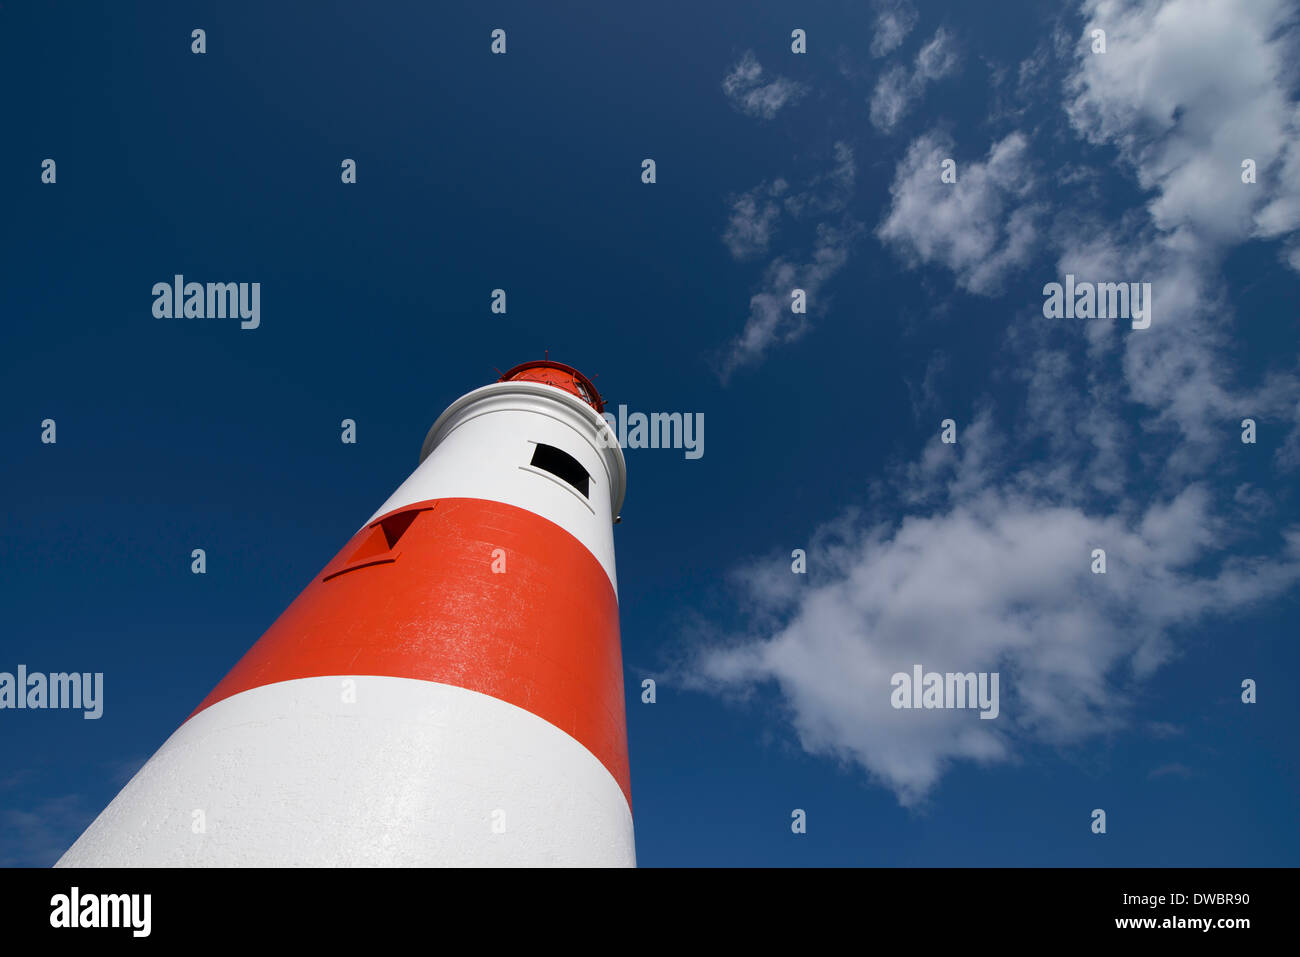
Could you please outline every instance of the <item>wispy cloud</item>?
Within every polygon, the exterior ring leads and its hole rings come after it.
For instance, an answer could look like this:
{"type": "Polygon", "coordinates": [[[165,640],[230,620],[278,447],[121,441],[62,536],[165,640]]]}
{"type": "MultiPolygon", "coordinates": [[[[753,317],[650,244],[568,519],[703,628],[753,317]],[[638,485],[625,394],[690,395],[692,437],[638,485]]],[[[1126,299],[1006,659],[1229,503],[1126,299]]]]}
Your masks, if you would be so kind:
{"type": "Polygon", "coordinates": [[[873,125],[883,132],[890,132],[920,98],[929,84],[953,73],[958,65],[958,57],[954,40],[944,29],[940,28],[935,35],[920,51],[911,70],[901,65],[897,65],[884,72],[878,80],[870,101],[870,118],[873,125]]]}
{"type": "Polygon", "coordinates": [[[812,216],[821,217],[809,256],[782,255],[772,260],[766,268],[760,288],[750,297],[749,314],[742,332],[731,342],[722,360],[720,374],[724,382],[739,368],[759,362],[774,345],[798,339],[808,329],[808,315],[792,312],[792,290],[804,289],[812,312],[821,310],[823,285],[847,263],[853,240],[862,232],[861,226],[846,213],[857,171],[852,149],[843,142],[834,144],[834,166],[815,177],[801,190],[791,190],[784,178],[762,185],[732,200],[731,214],[724,240],[735,259],[749,259],[766,251],[779,220],[784,214],[796,219],[812,216]]]}
{"type": "Polygon", "coordinates": [[[765,78],[763,68],[751,50],[746,52],[725,77],[722,83],[722,89],[730,101],[745,114],[765,119],[773,119],[782,108],[798,101],[808,92],[805,85],[781,76],[770,76],[765,78]]]}
{"type": "Polygon", "coordinates": [[[731,199],[732,207],[727,229],[722,239],[735,259],[742,260],[750,259],[767,252],[781,215],[781,197],[788,191],[788,182],[779,178],[771,183],[766,183],[731,199]]]}
{"type": "Polygon", "coordinates": [[[811,257],[802,263],[783,258],[776,259],[767,268],[760,291],[751,295],[749,317],[741,333],[733,342],[724,361],[721,373],[724,380],[741,367],[755,363],[775,344],[795,341],[808,330],[808,316],[792,312],[792,289],[803,289],[810,303],[819,303],[824,284],[844,266],[849,256],[849,248],[856,231],[826,224],[817,226],[817,234],[811,257]]]}
{"type": "Polygon", "coordinates": [[[917,19],[917,11],[907,0],[882,0],[878,2],[870,51],[872,56],[878,58],[887,55],[901,45],[903,41],[915,26],[917,19]]]}

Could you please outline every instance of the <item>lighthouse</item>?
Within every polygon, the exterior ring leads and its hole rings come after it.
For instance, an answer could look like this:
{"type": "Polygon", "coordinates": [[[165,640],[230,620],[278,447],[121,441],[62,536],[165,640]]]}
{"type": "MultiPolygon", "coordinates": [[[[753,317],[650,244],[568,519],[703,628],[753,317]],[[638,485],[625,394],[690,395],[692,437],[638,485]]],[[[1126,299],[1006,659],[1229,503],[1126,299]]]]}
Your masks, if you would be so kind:
{"type": "Polygon", "coordinates": [[[420,453],[420,463],[176,730],[62,857],[56,866],[629,866],[635,863],[613,536],[626,489],[624,457],[603,416],[603,402],[590,380],[572,367],[544,359],[523,364],[453,402],[431,426],[420,453]]]}

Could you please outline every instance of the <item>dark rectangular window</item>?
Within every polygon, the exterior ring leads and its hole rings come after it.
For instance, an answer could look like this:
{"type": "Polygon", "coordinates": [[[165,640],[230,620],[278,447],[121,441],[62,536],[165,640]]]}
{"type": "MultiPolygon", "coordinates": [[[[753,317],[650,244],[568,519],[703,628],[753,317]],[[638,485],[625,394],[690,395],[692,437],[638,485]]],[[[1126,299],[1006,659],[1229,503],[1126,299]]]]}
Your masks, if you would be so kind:
{"type": "Polygon", "coordinates": [[[573,457],[559,448],[539,443],[535,447],[530,465],[551,473],[577,489],[586,498],[589,493],[589,475],[583,466],[573,457]]]}

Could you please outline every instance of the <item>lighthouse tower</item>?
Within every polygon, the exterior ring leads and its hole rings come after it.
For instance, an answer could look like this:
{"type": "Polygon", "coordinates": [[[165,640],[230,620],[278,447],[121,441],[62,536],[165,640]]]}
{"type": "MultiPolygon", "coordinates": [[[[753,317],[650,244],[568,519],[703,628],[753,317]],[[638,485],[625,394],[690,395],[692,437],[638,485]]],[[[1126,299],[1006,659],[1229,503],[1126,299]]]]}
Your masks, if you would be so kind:
{"type": "Polygon", "coordinates": [[[58,862],[58,866],[615,866],[635,864],[612,526],[623,503],[626,474],[621,450],[602,416],[603,404],[592,383],[573,367],[535,360],[458,399],[435,421],[423,444],[419,465],[138,772],[58,862]]]}

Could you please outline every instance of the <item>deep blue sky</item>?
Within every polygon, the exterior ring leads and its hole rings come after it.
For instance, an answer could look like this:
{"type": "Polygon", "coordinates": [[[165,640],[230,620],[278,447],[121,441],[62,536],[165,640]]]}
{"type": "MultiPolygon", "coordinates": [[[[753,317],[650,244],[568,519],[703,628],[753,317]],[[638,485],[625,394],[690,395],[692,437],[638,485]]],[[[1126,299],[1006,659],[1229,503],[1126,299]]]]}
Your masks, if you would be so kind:
{"type": "MultiPolygon", "coordinates": [[[[952,764],[921,806],[906,807],[862,766],[802,748],[780,689],[764,681],[745,702],[685,687],[696,643],[749,631],[733,570],[782,557],[855,505],[902,517],[905,504],[873,496],[872,485],[921,455],[942,417],[912,405],[932,357],[943,355],[942,413],[969,423],[984,400],[1015,409],[1024,391],[1004,369],[1008,323],[1031,323],[1057,262],[1046,242],[990,293],[967,290],[941,261],[911,263],[872,233],[889,211],[895,170],[918,135],[939,128],[974,162],[1013,128],[1027,132],[1049,210],[1074,202],[1046,171],[1086,163],[1098,171],[1094,216],[1115,223],[1149,197],[1113,146],[1074,137],[1048,80],[1014,120],[995,116],[994,71],[1015,71],[1060,29],[1082,34],[1084,16],[1032,2],[927,5],[893,54],[872,57],[876,9],[866,3],[655,4],[654,8],[531,4],[28,4],[0,3],[0,73],[6,92],[0,160],[0,449],[0,669],[104,671],[107,706],[99,722],[68,712],[0,712],[0,864],[49,865],[414,466],[426,429],[450,400],[543,351],[592,375],[613,408],[705,413],[705,456],[629,449],[629,495],[616,533],[638,862],[644,865],[1291,865],[1298,864],[1294,590],[1175,629],[1180,652],[1142,683],[1124,681],[1125,724],[1065,745],[1025,737],[1009,762],[952,764]],[[836,142],[856,156],[851,260],[822,285],[808,332],[722,380],[719,373],[772,257],[808,251],[817,220],[790,220],[765,255],[737,262],[723,240],[735,196],[777,177],[803,185],[831,167],[836,142]],[[150,288],[177,273],[198,281],[261,281],[261,328],[243,332],[233,320],[155,319],[150,288]],[[942,26],[963,53],[956,71],[930,85],[890,133],[868,119],[873,86],[892,64],[908,64],[942,26]],[[737,109],[721,84],[745,53],[808,91],[768,120],[737,109]],[[1261,679],[1260,704],[1243,707],[1234,690],[1244,675],[1261,679]],[[508,30],[508,55],[488,55],[490,30],[508,30]],[[1091,808],[1107,808],[1109,834],[1088,833],[1091,808]],[[640,679],[658,676],[658,703],[640,704],[640,679]],[[810,54],[790,54],[791,28],[808,30],[810,54]],[[809,811],[808,835],[790,833],[791,808],[809,811]],[[488,311],[493,288],[508,290],[508,316],[488,311]],[[358,184],[339,183],[342,158],[358,161],[358,184]],[[58,445],[39,443],[43,418],[58,421],[58,445]],[[192,548],[207,549],[208,574],[190,574],[192,548]],[[342,418],[357,420],[358,444],[339,443],[342,418]],[[192,28],[207,29],[207,54],[190,54],[192,28]],[[39,182],[43,158],[57,159],[57,185],[39,182]],[[657,160],[658,183],[640,183],[642,158],[657,160]]],[[[1243,322],[1233,341],[1241,382],[1295,364],[1297,283],[1268,240],[1226,253],[1220,289],[1243,322]]],[[[1268,537],[1295,518],[1293,473],[1248,465],[1198,476],[1221,493],[1248,479],[1272,497],[1277,511],[1242,554],[1268,554],[1268,537]]],[[[1004,469],[1040,464],[1053,452],[1028,444],[1004,469]]],[[[813,560],[804,588],[830,582],[835,569],[813,560]]],[[[1046,67],[1057,85],[1069,60],[1046,67]]],[[[1135,498],[1164,491],[1154,479],[1135,498]]]]}

